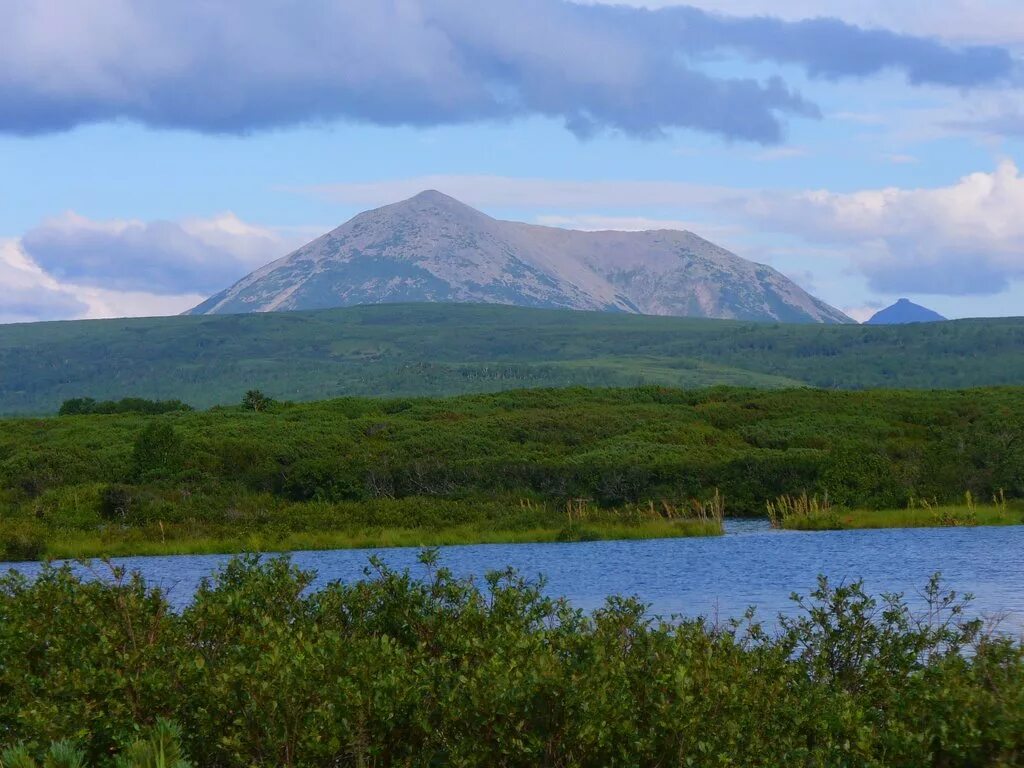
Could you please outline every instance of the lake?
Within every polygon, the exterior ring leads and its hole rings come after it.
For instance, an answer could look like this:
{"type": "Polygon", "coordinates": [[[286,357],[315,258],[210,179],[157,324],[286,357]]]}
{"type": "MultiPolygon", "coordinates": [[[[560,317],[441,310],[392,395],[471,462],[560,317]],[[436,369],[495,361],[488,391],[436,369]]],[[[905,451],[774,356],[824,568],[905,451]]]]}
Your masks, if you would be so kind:
{"type": "MultiPolygon", "coordinates": [[[[728,618],[740,616],[748,606],[757,606],[758,616],[768,624],[781,612],[792,612],[791,593],[813,590],[819,572],[837,580],[863,578],[869,593],[903,592],[912,604],[933,573],[941,571],[945,587],[975,594],[973,614],[989,617],[1005,615],[1000,629],[1018,635],[1024,632],[1024,526],[812,532],[775,531],[761,521],[729,521],[724,537],[550,544],[481,545],[441,548],[441,563],[460,575],[479,575],[511,565],[527,576],[546,575],[549,594],[567,597],[575,606],[588,610],[600,607],[608,595],[636,595],[651,606],[651,614],[728,618]]],[[[120,558],[115,562],[142,573],[149,583],[162,586],[178,608],[188,603],[198,584],[230,558],[226,555],[120,558]]],[[[421,572],[415,548],[293,552],[293,561],[302,568],[317,570],[319,582],[361,579],[370,554],[378,554],[389,566],[421,572]]],[[[38,562],[0,565],[31,574],[39,570],[38,562]]]]}

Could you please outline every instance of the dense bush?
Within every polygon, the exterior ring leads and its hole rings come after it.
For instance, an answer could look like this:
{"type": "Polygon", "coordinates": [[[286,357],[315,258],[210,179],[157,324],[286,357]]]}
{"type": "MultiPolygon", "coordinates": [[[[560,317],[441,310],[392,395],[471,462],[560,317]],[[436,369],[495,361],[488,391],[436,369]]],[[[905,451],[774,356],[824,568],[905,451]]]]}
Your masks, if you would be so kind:
{"type": "Polygon", "coordinates": [[[230,409],[159,416],[113,415],[98,419],[10,420],[0,422],[0,490],[16,490],[29,499],[55,487],[101,482],[264,492],[295,501],[336,501],[415,496],[458,498],[499,493],[561,500],[584,497],[606,506],[704,494],[721,487],[733,512],[763,514],[765,501],[782,494],[827,492],[837,504],[880,508],[904,506],[911,498],[957,499],[967,490],[985,500],[1001,489],[1012,498],[1024,498],[1024,389],[846,393],[805,390],[770,392],[729,389],[694,391],[643,388],[630,390],[539,390],[438,400],[345,400],[277,407],[269,413],[230,409]]]}
{"type": "Polygon", "coordinates": [[[116,401],[97,401],[93,398],[85,397],[71,399],[64,401],[59,410],[59,416],[65,416],[95,414],[131,413],[152,415],[180,411],[191,411],[192,407],[179,400],[167,400],[163,401],[138,398],[126,398],[116,401]]]}
{"type": "Polygon", "coordinates": [[[751,619],[718,627],[700,619],[671,624],[651,620],[636,601],[614,598],[589,618],[511,572],[491,574],[483,585],[455,578],[425,553],[430,575],[422,581],[374,563],[365,581],[309,589],[313,577],[282,560],[236,559],[204,586],[181,614],[172,613],[162,593],[120,573],[113,583],[81,582],[67,569],[46,568],[34,582],[12,574],[0,582],[0,741],[41,756],[52,742],[71,738],[95,766],[110,765],[122,746],[138,741],[138,728],[167,719],[180,724],[184,753],[198,766],[660,766],[1014,766],[1024,759],[1024,653],[1015,641],[985,635],[964,613],[964,601],[929,584],[927,608],[919,619],[895,595],[873,600],[856,583],[835,587],[823,581],[778,631],[768,635],[751,619]]]}
{"type": "Polygon", "coordinates": [[[51,538],[139,536],[222,537],[225,529],[257,535],[271,531],[426,527],[434,530],[468,521],[493,530],[509,512],[538,503],[548,516],[522,515],[512,527],[564,527],[566,506],[582,501],[595,513],[619,514],[635,508],[674,509],[722,492],[729,515],[764,515],[767,501],[788,495],[826,495],[837,508],[903,509],[917,499],[939,504],[962,499],[966,491],[983,503],[1002,491],[1012,502],[1024,498],[1024,389],[846,393],[811,390],[762,391],[729,389],[690,391],[648,387],[628,390],[536,390],[435,400],[346,399],[306,405],[275,404],[268,412],[239,407],[152,416],[118,415],[0,421],[0,521],[0,544],[11,526],[51,538]]]}

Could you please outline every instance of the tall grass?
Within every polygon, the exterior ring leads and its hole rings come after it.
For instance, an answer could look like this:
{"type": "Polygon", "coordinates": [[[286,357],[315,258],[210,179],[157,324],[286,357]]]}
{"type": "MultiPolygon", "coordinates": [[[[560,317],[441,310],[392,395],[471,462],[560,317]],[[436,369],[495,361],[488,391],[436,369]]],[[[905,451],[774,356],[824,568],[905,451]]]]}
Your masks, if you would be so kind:
{"type": "Polygon", "coordinates": [[[773,501],[769,500],[766,504],[767,514],[773,528],[798,528],[811,527],[815,529],[830,529],[839,527],[838,515],[826,492],[820,500],[817,495],[809,496],[806,491],[798,496],[783,495],[773,501]]]}
{"type": "Polygon", "coordinates": [[[962,504],[943,504],[925,499],[914,499],[905,509],[851,510],[838,508],[829,503],[827,496],[821,500],[804,495],[797,497],[783,497],[767,504],[768,515],[773,527],[808,531],[883,528],[961,527],[1015,525],[1024,524],[1024,504],[1007,501],[1003,492],[998,492],[987,505],[978,503],[972,493],[967,491],[962,504]]]}
{"type": "Polygon", "coordinates": [[[175,522],[157,521],[144,526],[110,525],[80,529],[47,527],[44,522],[22,520],[9,524],[0,519],[0,561],[136,555],[223,554],[246,552],[284,552],[304,550],[409,547],[510,543],[535,543],[715,536],[724,533],[722,514],[725,508],[694,502],[693,507],[667,505],[633,506],[615,510],[601,510],[583,500],[571,500],[563,514],[535,501],[522,500],[520,509],[503,516],[494,512],[469,522],[458,522],[459,505],[449,506],[450,524],[438,519],[426,525],[403,524],[393,518],[380,525],[341,525],[331,528],[329,519],[303,522],[300,518],[287,523],[257,524],[187,520],[175,522]]]}

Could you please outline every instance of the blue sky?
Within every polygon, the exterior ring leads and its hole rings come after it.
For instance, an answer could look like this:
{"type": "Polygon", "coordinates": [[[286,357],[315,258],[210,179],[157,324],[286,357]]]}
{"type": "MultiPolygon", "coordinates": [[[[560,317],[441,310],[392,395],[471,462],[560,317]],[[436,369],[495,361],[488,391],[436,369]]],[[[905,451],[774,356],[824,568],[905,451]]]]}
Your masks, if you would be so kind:
{"type": "Polygon", "coordinates": [[[0,50],[0,321],[175,313],[362,210],[435,187],[499,217],[581,228],[685,227],[749,258],[774,265],[828,302],[860,318],[903,295],[953,316],[1024,315],[1024,44],[1024,5],[1000,0],[946,0],[940,10],[916,0],[786,3],[784,19],[768,1],[578,5],[556,0],[523,0],[519,5],[461,0],[383,0],[370,8],[336,0],[313,0],[282,20],[284,4],[262,0],[244,6],[223,0],[161,4],[147,0],[55,0],[67,13],[38,16],[17,0],[0,0],[7,43],[0,50]]]}

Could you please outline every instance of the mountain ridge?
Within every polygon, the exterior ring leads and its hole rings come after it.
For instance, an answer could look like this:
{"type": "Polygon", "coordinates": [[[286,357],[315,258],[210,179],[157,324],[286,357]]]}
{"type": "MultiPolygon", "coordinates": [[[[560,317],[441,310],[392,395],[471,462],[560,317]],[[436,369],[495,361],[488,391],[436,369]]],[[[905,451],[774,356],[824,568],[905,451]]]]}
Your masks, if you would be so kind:
{"type": "Polygon", "coordinates": [[[664,229],[639,232],[581,231],[496,219],[438,191],[429,189],[408,199],[362,213],[289,254],[258,269],[186,313],[211,314],[332,308],[365,304],[420,302],[491,303],[540,308],[559,308],[724,319],[838,323],[853,322],[840,311],[816,299],[772,267],[748,261],[688,231],[664,229]]]}

